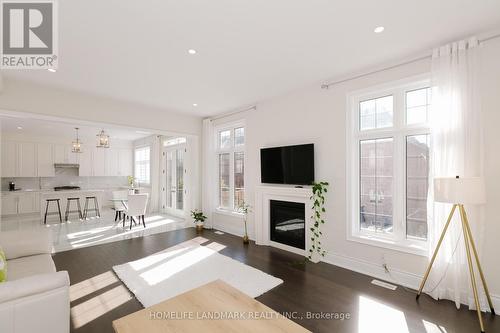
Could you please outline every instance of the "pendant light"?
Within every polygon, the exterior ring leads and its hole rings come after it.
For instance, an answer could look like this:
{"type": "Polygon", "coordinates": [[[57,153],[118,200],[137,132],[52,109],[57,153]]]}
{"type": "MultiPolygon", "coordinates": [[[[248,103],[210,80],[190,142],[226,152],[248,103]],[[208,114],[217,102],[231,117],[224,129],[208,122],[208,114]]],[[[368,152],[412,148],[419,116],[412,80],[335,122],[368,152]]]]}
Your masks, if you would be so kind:
{"type": "Polygon", "coordinates": [[[108,148],[110,147],[109,142],[109,135],[106,134],[104,130],[105,129],[102,129],[99,134],[96,135],[97,139],[97,143],[96,147],[99,148],[108,148]]]}
{"type": "Polygon", "coordinates": [[[81,145],[82,143],[79,139],[78,132],[79,128],[77,127],[75,128],[76,132],[76,140],[72,142],[72,152],[75,153],[82,153],[82,149],[81,145]]]}

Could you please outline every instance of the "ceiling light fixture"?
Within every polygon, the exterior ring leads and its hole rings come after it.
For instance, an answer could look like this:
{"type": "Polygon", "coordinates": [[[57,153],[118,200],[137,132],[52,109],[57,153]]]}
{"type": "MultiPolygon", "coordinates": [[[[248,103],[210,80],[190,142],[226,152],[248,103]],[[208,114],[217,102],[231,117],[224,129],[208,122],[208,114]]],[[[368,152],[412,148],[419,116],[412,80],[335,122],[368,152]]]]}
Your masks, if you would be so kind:
{"type": "Polygon", "coordinates": [[[81,146],[82,142],[79,139],[78,132],[79,128],[77,127],[75,128],[76,132],[76,137],[75,141],[72,142],[72,152],[75,153],[82,153],[82,149],[81,146]]]}
{"type": "Polygon", "coordinates": [[[108,148],[110,147],[109,142],[109,135],[106,134],[103,128],[96,136],[97,138],[97,143],[96,147],[99,148],[108,148]]]}
{"type": "Polygon", "coordinates": [[[199,105],[197,103],[193,103],[193,107],[197,107],[199,105]]]}
{"type": "Polygon", "coordinates": [[[193,55],[197,53],[197,51],[193,49],[189,49],[188,52],[189,54],[193,55]]]}
{"type": "Polygon", "coordinates": [[[56,69],[48,69],[49,72],[55,73],[56,71],[56,69]]]}
{"type": "Polygon", "coordinates": [[[17,126],[18,131],[19,130],[22,130],[24,128],[21,126],[17,126]]]}
{"type": "Polygon", "coordinates": [[[376,33],[380,33],[384,31],[386,29],[382,26],[379,26],[375,28],[374,31],[376,33]]]}

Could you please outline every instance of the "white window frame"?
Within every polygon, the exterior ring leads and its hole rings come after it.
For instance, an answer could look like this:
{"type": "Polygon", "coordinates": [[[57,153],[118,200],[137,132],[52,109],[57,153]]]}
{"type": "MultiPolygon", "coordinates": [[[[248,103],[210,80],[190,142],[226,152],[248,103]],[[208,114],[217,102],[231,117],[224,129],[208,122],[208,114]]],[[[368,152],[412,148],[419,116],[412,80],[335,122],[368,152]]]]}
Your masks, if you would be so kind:
{"type": "MultiPolygon", "coordinates": [[[[243,214],[234,207],[234,196],[235,192],[234,175],[234,153],[243,152],[244,156],[243,168],[245,169],[247,159],[246,148],[245,150],[247,137],[246,129],[244,121],[236,121],[238,122],[227,123],[219,125],[214,128],[214,139],[215,155],[214,155],[216,166],[216,194],[217,198],[215,211],[222,214],[239,217],[243,217],[243,214]],[[229,153],[229,183],[230,193],[229,208],[219,206],[219,187],[220,189],[219,179],[220,171],[219,154],[229,153]],[[227,130],[231,130],[230,143],[230,148],[219,148],[219,133],[227,130]],[[244,144],[237,147],[234,146],[234,130],[241,127],[245,128],[244,139],[244,144]]],[[[246,177],[244,172],[244,189],[246,189],[246,177]]]]}
{"type": "Polygon", "coordinates": [[[134,157],[134,176],[135,180],[139,182],[140,185],[151,185],[151,157],[152,149],[151,145],[142,145],[138,146],[135,146],[133,151],[134,157]],[[136,155],[136,151],[142,149],[146,149],[144,148],[149,148],[149,162],[148,160],[149,168],[149,181],[147,182],[140,181],[140,180],[136,178],[137,166],[136,155]]]}
{"type": "MultiPolygon", "coordinates": [[[[347,145],[346,174],[347,180],[346,184],[347,204],[347,240],[419,255],[427,257],[429,244],[427,240],[408,239],[406,235],[406,136],[430,134],[430,127],[428,123],[406,125],[406,92],[430,86],[429,74],[426,74],[350,93],[347,97],[347,113],[346,117],[347,123],[346,141],[347,145]],[[360,209],[359,204],[360,190],[359,169],[360,171],[359,151],[360,141],[365,140],[387,138],[392,137],[394,141],[393,168],[393,234],[378,233],[360,229],[360,209]],[[377,129],[359,130],[359,102],[389,95],[393,95],[393,126],[377,129]]],[[[431,219],[427,218],[429,224],[431,219]]],[[[432,229],[428,225],[428,230],[432,229]]]]}

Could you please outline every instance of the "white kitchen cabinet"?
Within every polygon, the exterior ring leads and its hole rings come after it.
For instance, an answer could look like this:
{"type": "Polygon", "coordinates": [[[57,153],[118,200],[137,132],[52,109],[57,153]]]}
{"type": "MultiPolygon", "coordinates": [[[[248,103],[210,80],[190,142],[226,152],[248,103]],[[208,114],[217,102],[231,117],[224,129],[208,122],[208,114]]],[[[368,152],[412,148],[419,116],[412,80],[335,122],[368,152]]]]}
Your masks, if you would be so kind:
{"type": "Polygon", "coordinates": [[[19,195],[18,206],[18,214],[32,213],[40,211],[39,210],[39,197],[38,193],[20,193],[19,195]]]}
{"type": "Polygon", "coordinates": [[[76,153],[72,152],[72,147],[70,144],[68,147],[67,145],[68,157],[68,163],[74,164],[78,164],[79,162],[79,158],[81,154],[82,153],[76,153]]]}
{"type": "Polygon", "coordinates": [[[119,171],[119,157],[118,150],[114,148],[106,148],[105,151],[105,175],[108,176],[117,176],[119,171]]]}
{"type": "Polygon", "coordinates": [[[129,176],[133,174],[133,154],[132,149],[123,149],[123,148],[118,150],[118,159],[119,163],[118,170],[118,176],[129,176]]]}
{"type": "Polygon", "coordinates": [[[8,215],[17,214],[17,212],[19,197],[15,195],[7,194],[1,196],[1,215],[8,215]]]}
{"type": "Polygon", "coordinates": [[[93,176],[93,170],[92,153],[92,149],[89,147],[83,146],[82,148],[83,152],[81,154],[80,152],[79,161],[79,176],[93,176]]]}
{"type": "Polygon", "coordinates": [[[1,148],[1,177],[16,177],[18,174],[18,143],[10,141],[2,141],[1,148]]]}
{"type": "Polygon", "coordinates": [[[18,175],[20,177],[37,177],[37,166],[36,151],[36,147],[35,143],[27,142],[22,142],[18,144],[18,156],[19,160],[18,175]]]}
{"type": "Polygon", "coordinates": [[[54,148],[54,163],[68,163],[67,160],[66,146],[64,145],[56,144],[58,145],[54,145],[53,150],[54,148]]]}
{"type": "Polygon", "coordinates": [[[2,203],[1,211],[1,215],[5,215],[24,214],[31,213],[40,212],[39,193],[35,192],[16,192],[12,193],[3,194],[1,198],[2,203]]]}
{"type": "Polygon", "coordinates": [[[73,153],[72,150],[72,145],[57,144],[55,145],[54,146],[54,163],[69,163],[74,164],[78,163],[79,159],[78,155],[80,154],[78,153],[73,153]]]}
{"type": "Polygon", "coordinates": [[[105,176],[105,168],[106,170],[105,163],[106,165],[105,156],[105,149],[101,148],[94,148],[92,152],[92,156],[93,174],[95,176],[105,176]]]}
{"type": "Polygon", "coordinates": [[[37,143],[37,173],[38,177],[52,177],[55,175],[54,162],[54,158],[53,145],[49,143],[37,143]]]}

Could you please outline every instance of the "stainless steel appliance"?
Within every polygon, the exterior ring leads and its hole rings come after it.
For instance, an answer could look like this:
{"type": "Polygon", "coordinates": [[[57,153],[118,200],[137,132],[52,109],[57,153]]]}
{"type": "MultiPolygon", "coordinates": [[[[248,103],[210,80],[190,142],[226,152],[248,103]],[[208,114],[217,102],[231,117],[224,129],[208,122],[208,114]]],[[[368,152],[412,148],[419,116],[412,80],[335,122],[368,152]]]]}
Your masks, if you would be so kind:
{"type": "Polygon", "coordinates": [[[82,189],[78,186],[57,186],[59,187],[54,187],[54,191],[58,191],[73,190],[78,190],[82,189]]]}

